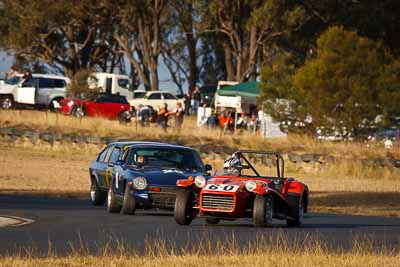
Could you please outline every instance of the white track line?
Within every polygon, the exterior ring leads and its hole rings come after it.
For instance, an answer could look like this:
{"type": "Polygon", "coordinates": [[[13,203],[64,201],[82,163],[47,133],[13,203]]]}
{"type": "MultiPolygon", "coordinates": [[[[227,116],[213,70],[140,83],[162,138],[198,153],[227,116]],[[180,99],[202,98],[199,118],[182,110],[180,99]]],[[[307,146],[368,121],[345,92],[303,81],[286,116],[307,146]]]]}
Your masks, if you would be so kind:
{"type": "Polygon", "coordinates": [[[0,215],[0,227],[13,227],[20,226],[32,223],[35,221],[31,219],[14,216],[6,216],[2,215],[1,217],[0,215]]]}

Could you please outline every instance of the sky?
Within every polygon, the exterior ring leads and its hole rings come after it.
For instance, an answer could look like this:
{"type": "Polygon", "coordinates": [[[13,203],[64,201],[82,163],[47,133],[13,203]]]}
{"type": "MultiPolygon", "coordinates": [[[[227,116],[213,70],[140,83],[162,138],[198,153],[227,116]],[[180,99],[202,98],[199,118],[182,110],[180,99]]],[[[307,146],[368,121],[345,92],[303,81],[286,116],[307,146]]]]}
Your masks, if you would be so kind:
{"type": "MultiPolygon", "coordinates": [[[[161,60],[160,62],[159,67],[159,76],[160,90],[164,90],[176,93],[180,93],[176,84],[171,81],[171,78],[168,70],[161,60]]],[[[2,73],[10,69],[10,68],[13,63],[14,59],[12,55],[7,55],[4,51],[0,51],[0,73],[2,73]]],[[[1,78],[4,75],[0,75],[1,78]]],[[[184,85],[184,88],[186,88],[186,85],[184,85]]]]}

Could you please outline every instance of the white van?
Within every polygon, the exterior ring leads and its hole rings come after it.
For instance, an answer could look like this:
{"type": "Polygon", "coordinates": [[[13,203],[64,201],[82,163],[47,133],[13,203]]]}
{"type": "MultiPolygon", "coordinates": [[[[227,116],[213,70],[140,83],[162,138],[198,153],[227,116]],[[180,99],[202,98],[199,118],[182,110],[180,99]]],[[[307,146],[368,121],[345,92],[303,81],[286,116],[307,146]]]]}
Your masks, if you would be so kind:
{"type": "Polygon", "coordinates": [[[4,84],[0,84],[0,107],[3,109],[12,109],[16,104],[40,106],[41,107],[54,108],[61,99],[65,98],[66,92],[66,87],[70,82],[69,78],[62,76],[43,74],[32,74],[32,78],[26,81],[22,81],[22,75],[11,78],[5,81],[4,84]]]}
{"type": "Polygon", "coordinates": [[[215,94],[215,102],[214,100],[215,109],[220,109],[221,111],[225,109],[226,108],[233,108],[240,109],[241,105],[241,101],[240,98],[228,96],[220,96],[217,92],[222,88],[227,86],[236,85],[240,83],[233,81],[219,81],[217,86],[217,90],[215,94]]]}
{"type": "MultiPolygon", "coordinates": [[[[91,85],[94,87],[98,87],[101,88],[101,92],[112,94],[118,94],[124,96],[128,99],[133,99],[133,92],[132,83],[130,77],[126,75],[100,72],[96,72],[91,75],[97,80],[95,84],[91,85]]],[[[89,80],[89,84],[91,83],[89,80]]]]}

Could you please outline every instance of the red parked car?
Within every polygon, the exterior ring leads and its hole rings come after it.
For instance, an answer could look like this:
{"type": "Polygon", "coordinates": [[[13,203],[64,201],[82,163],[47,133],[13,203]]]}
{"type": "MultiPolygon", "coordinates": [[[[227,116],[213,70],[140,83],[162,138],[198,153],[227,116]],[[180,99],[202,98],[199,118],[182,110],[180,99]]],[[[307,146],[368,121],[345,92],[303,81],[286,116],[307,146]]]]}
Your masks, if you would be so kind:
{"type": "Polygon", "coordinates": [[[90,117],[102,117],[114,120],[117,119],[121,122],[129,122],[132,117],[130,104],[128,102],[125,96],[118,95],[114,94],[98,94],[93,100],[67,99],[63,99],[60,101],[62,113],[66,115],[71,115],[77,117],[89,116],[90,117]]]}
{"type": "Polygon", "coordinates": [[[208,224],[217,224],[221,220],[232,220],[240,218],[251,218],[256,226],[271,226],[273,218],[277,219],[286,220],[288,227],[302,226],[303,216],[307,211],[309,200],[309,191],[307,185],[292,178],[284,177],[284,159],[279,153],[263,151],[245,151],[241,150],[234,153],[224,164],[225,174],[220,176],[213,176],[208,179],[201,175],[177,181],[177,185],[180,189],[177,194],[174,213],[176,222],[182,225],[188,225],[195,217],[203,216],[208,224]],[[269,162],[271,166],[276,166],[277,176],[269,176],[262,174],[251,164],[250,160],[264,163],[269,162]],[[253,172],[249,175],[244,174],[245,169],[253,172]]]}

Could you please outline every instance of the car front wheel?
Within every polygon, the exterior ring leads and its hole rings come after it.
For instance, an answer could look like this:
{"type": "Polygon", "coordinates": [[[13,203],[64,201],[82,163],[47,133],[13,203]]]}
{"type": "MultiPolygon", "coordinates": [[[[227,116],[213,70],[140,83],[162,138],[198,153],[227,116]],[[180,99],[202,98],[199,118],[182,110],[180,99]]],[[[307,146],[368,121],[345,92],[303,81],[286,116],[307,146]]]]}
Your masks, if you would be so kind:
{"type": "Polygon", "coordinates": [[[270,195],[257,195],[254,202],[253,211],[253,220],[256,226],[261,227],[270,226],[272,225],[273,213],[273,197],[270,195]]]}
{"type": "Polygon", "coordinates": [[[122,207],[121,212],[123,214],[133,214],[135,213],[135,209],[136,203],[134,197],[131,195],[128,184],[127,186],[126,184],[124,195],[122,207]]]}
{"type": "Polygon", "coordinates": [[[174,217],[176,222],[181,225],[188,225],[191,223],[195,216],[194,207],[193,209],[195,199],[194,194],[192,190],[186,189],[187,190],[182,190],[178,191],[176,198],[174,210],[174,217]]]}
{"type": "Polygon", "coordinates": [[[117,201],[115,194],[112,189],[112,187],[111,185],[108,192],[107,201],[107,211],[110,213],[115,213],[120,212],[121,208],[121,206],[117,201]]]}
{"type": "Polygon", "coordinates": [[[0,98],[0,104],[1,108],[6,110],[11,109],[14,107],[14,101],[12,97],[10,96],[2,96],[4,97],[0,98]]]}
{"type": "Polygon", "coordinates": [[[75,105],[72,109],[71,111],[71,115],[78,118],[84,117],[86,114],[85,109],[79,105],[75,105]]]}

